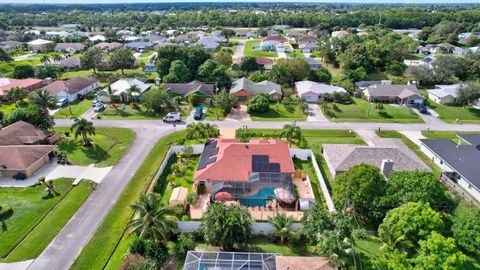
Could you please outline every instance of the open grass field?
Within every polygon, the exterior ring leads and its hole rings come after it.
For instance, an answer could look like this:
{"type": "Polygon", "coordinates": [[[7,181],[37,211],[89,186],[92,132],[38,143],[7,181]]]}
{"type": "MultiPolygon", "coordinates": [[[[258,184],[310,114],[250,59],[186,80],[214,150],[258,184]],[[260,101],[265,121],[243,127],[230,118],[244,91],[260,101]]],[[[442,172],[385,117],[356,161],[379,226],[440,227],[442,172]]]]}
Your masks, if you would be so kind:
{"type": "MultiPolygon", "coordinates": [[[[70,136],[64,143],[59,145],[58,149],[66,152],[69,159],[73,164],[87,166],[85,165],[95,164],[99,167],[114,166],[124,153],[125,153],[132,142],[134,137],[134,132],[129,129],[119,128],[95,127],[96,135],[90,137],[95,144],[88,147],[81,146],[80,137],[75,139],[71,131],[70,136]]],[[[63,133],[70,130],[68,127],[57,127],[55,131],[63,133]]]]}
{"type": "Polygon", "coordinates": [[[287,57],[298,58],[305,58],[305,56],[299,49],[295,49],[294,52],[286,53],[287,57]]]}
{"type": "Polygon", "coordinates": [[[313,192],[317,203],[322,203],[325,207],[326,209],[326,204],[320,187],[320,183],[313,166],[312,161],[309,160],[305,161],[297,159],[293,159],[293,164],[294,162],[295,169],[299,169],[301,170],[308,175],[309,178],[311,183],[313,192]]]}
{"type": "Polygon", "coordinates": [[[261,57],[278,57],[278,56],[277,52],[273,51],[253,51],[253,46],[256,45],[260,44],[261,41],[259,40],[249,40],[245,42],[244,56],[261,57]]]}
{"type": "Polygon", "coordinates": [[[439,114],[439,118],[443,120],[448,123],[473,124],[480,124],[480,110],[470,106],[465,107],[458,105],[442,105],[432,101],[428,101],[428,106],[439,114]]]}
{"type": "Polygon", "coordinates": [[[333,104],[328,104],[328,110],[323,109],[324,115],[330,119],[335,119],[335,121],[344,122],[380,122],[403,123],[423,123],[423,121],[411,108],[404,106],[384,104],[383,107],[383,111],[380,111],[375,108],[376,104],[371,102],[371,104],[364,100],[359,98],[352,98],[352,102],[349,104],[341,104],[337,103],[333,104]]]}
{"type": "Polygon", "coordinates": [[[83,114],[90,108],[91,108],[92,101],[90,100],[85,99],[83,100],[78,100],[63,108],[58,111],[54,114],[54,118],[61,119],[68,119],[76,117],[80,117],[83,114]]]}
{"type": "Polygon", "coordinates": [[[132,238],[124,237],[125,228],[128,222],[133,216],[133,210],[128,206],[138,200],[140,194],[146,192],[163,160],[163,159],[169,148],[169,144],[177,142],[181,139],[185,138],[187,132],[181,131],[166,136],[156,143],[143,163],[133,177],[128,185],[103,221],[98,229],[78,257],[70,269],[74,270],[79,269],[118,269],[128,249],[129,244],[132,238]]]}
{"type": "Polygon", "coordinates": [[[10,251],[35,227],[40,220],[42,220],[55,205],[62,200],[72,187],[69,179],[54,180],[54,184],[57,194],[49,196],[42,185],[38,185],[33,187],[19,188],[0,188],[0,205],[8,205],[13,209],[13,214],[9,217],[3,219],[1,223],[0,238],[0,258],[5,258],[10,251]]]}
{"type": "Polygon", "coordinates": [[[70,191],[52,210],[23,240],[5,259],[5,261],[21,261],[36,258],[46,247],[75,213],[89,196],[92,190],[89,185],[88,181],[82,181],[79,185],[75,186],[70,191]]]}
{"type": "Polygon", "coordinates": [[[268,111],[264,113],[252,113],[250,116],[253,121],[292,121],[290,122],[297,121],[304,121],[307,119],[307,115],[298,107],[293,111],[288,111],[283,104],[278,104],[278,111],[276,103],[271,103],[268,111]]]}

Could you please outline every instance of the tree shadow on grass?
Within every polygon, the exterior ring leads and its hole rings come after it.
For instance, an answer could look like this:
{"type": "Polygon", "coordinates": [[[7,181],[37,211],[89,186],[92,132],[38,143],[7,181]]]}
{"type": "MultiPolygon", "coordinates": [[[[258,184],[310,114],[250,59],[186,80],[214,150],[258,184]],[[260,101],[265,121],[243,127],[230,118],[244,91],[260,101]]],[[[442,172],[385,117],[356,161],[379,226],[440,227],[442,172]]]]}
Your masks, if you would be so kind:
{"type": "Polygon", "coordinates": [[[390,115],[386,112],[384,111],[378,111],[378,115],[383,118],[386,119],[391,119],[394,117],[390,115]]]}
{"type": "Polygon", "coordinates": [[[77,149],[80,147],[81,147],[81,143],[76,139],[67,139],[67,141],[66,141],[59,146],[60,150],[68,153],[72,153],[77,149]]]}
{"type": "Polygon", "coordinates": [[[61,194],[55,191],[52,191],[42,197],[43,200],[47,200],[52,199],[61,195],[61,194]]]}
{"type": "Polygon", "coordinates": [[[13,214],[14,213],[13,209],[9,209],[11,210],[5,212],[0,215],[0,222],[2,230],[3,231],[7,231],[8,229],[8,228],[5,221],[9,219],[13,214]]]}
{"type": "Polygon", "coordinates": [[[105,150],[103,148],[96,144],[86,147],[82,147],[81,150],[88,159],[95,160],[96,164],[97,163],[104,160],[108,159],[110,156],[110,154],[105,150]]]}

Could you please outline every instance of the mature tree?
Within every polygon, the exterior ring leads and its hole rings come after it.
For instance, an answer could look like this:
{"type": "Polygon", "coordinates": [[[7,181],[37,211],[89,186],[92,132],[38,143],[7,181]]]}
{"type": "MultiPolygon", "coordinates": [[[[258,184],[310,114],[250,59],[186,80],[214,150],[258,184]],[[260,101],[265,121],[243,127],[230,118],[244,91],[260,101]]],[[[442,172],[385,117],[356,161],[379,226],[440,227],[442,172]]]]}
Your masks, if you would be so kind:
{"type": "Polygon", "coordinates": [[[220,66],[213,60],[209,59],[198,68],[198,73],[197,78],[204,82],[214,83],[221,87],[227,86],[231,81],[226,67],[220,66]]]}
{"type": "Polygon", "coordinates": [[[249,56],[245,56],[241,61],[239,65],[240,70],[241,70],[248,73],[260,70],[264,69],[263,68],[263,66],[257,63],[256,58],[254,57],[249,56]]]}
{"type": "Polygon", "coordinates": [[[50,63],[51,60],[50,59],[47,55],[43,55],[40,59],[41,63],[45,65],[45,64],[50,63]]]}
{"type": "Polygon", "coordinates": [[[105,57],[105,51],[101,48],[99,48],[91,47],[83,53],[83,54],[80,58],[80,64],[82,69],[93,69],[94,73],[96,74],[97,69],[100,67],[105,57]]]}
{"type": "Polygon", "coordinates": [[[412,264],[409,258],[403,253],[398,250],[395,249],[391,250],[386,250],[380,253],[380,255],[372,258],[372,264],[374,269],[391,270],[413,270],[415,269],[412,264]]]}
{"type": "Polygon", "coordinates": [[[438,233],[433,231],[426,240],[422,240],[418,243],[420,247],[417,255],[414,259],[415,264],[417,269],[426,270],[449,269],[459,269],[457,270],[465,269],[468,260],[466,256],[459,251],[455,244],[455,240],[452,238],[447,238],[438,233]]]}
{"type": "Polygon", "coordinates": [[[382,231],[382,239],[383,243],[380,248],[386,252],[391,252],[394,250],[399,250],[404,253],[414,247],[412,241],[406,239],[406,236],[402,234],[400,224],[392,224],[392,226],[387,229],[382,231]]]}
{"type": "Polygon", "coordinates": [[[255,95],[249,100],[247,110],[248,113],[262,113],[268,111],[270,102],[268,96],[265,94],[261,93],[255,95]]]}
{"type": "Polygon", "coordinates": [[[227,41],[228,43],[230,38],[231,37],[235,35],[235,31],[233,29],[225,28],[221,30],[221,34],[227,41]]]}
{"type": "Polygon", "coordinates": [[[127,88],[126,92],[128,100],[128,102],[133,102],[135,101],[134,94],[139,95],[141,91],[140,87],[137,85],[132,85],[128,88],[127,88]]]}
{"type": "Polygon", "coordinates": [[[321,255],[329,258],[329,262],[334,266],[338,267],[341,269],[346,269],[348,265],[350,265],[353,259],[353,246],[350,238],[342,238],[337,234],[333,231],[328,231],[318,235],[318,243],[313,249],[321,255]]]}
{"type": "Polygon", "coordinates": [[[230,205],[228,206],[222,203],[214,203],[209,206],[202,219],[202,223],[200,229],[203,235],[203,239],[208,243],[221,246],[225,250],[231,250],[236,246],[241,246],[247,244],[252,237],[252,231],[251,227],[252,219],[249,213],[245,207],[237,205],[230,205]]]}
{"type": "Polygon", "coordinates": [[[156,269],[154,263],[150,260],[140,255],[136,254],[130,254],[125,257],[125,258],[119,268],[121,270],[152,270],[156,269]]]}
{"type": "Polygon", "coordinates": [[[326,84],[330,84],[332,79],[332,74],[325,68],[321,67],[317,70],[311,70],[309,76],[309,80],[317,82],[325,83],[326,84]]]}
{"type": "Polygon", "coordinates": [[[4,48],[0,48],[0,61],[2,61],[9,62],[13,60],[3,49],[4,48]]]}
{"type": "Polygon", "coordinates": [[[273,217],[269,217],[268,219],[268,223],[269,223],[274,227],[276,231],[276,235],[280,238],[280,243],[283,244],[290,233],[290,228],[293,223],[293,219],[290,217],[288,217],[284,214],[278,214],[273,217]]]}
{"type": "Polygon", "coordinates": [[[5,97],[6,100],[9,100],[14,102],[16,107],[20,106],[19,105],[19,102],[23,101],[23,99],[27,97],[28,93],[27,90],[21,87],[14,87],[6,92],[5,97]]]}
{"type": "Polygon", "coordinates": [[[287,66],[285,65],[280,65],[276,64],[278,65],[274,65],[270,73],[270,79],[275,82],[282,85],[286,84],[290,81],[289,78],[289,70],[287,66]]]}
{"type": "Polygon", "coordinates": [[[112,67],[112,68],[121,70],[122,76],[124,73],[124,69],[134,68],[133,67],[135,63],[135,58],[130,50],[129,50],[125,48],[121,48],[116,50],[111,54],[110,59],[110,63],[112,67]]]}
{"type": "Polygon", "coordinates": [[[173,106],[172,101],[173,101],[166,91],[161,90],[163,89],[158,88],[154,88],[142,94],[142,103],[149,111],[154,113],[157,114],[164,113],[171,109],[172,109],[173,106]]]}
{"type": "Polygon", "coordinates": [[[216,62],[228,68],[232,65],[232,54],[226,51],[219,51],[214,54],[214,58],[216,62]]]}
{"type": "Polygon", "coordinates": [[[325,207],[321,204],[314,204],[312,208],[305,213],[302,219],[303,231],[307,238],[311,244],[316,244],[318,241],[317,235],[329,231],[334,230],[335,226],[329,213],[325,209],[325,207]]]}
{"type": "Polygon", "coordinates": [[[18,121],[24,121],[29,123],[39,128],[44,130],[48,130],[52,128],[55,123],[52,116],[48,114],[42,113],[38,113],[38,110],[33,107],[29,107],[25,108],[18,108],[14,110],[5,118],[4,123],[5,125],[9,125],[14,123],[18,121]]]}
{"type": "Polygon", "coordinates": [[[166,83],[177,83],[186,82],[190,80],[191,76],[190,72],[186,65],[180,60],[176,60],[172,62],[171,63],[169,73],[165,76],[163,77],[163,81],[166,83]]]}
{"type": "Polygon", "coordinates": [[[386,72],[392,75],[397,76],[402,76],[406,69],[406,65],[401,62],[397,61],[393,61],[387,65],[386,68],[386,72]]]}
{"type": "Polygon", "coordinates": [[[50,95],[48,91],[40,89],[38,89],[33,92],[31,92],[29,96],[29,100],[30,104],[31,104],[39,109],[44,113],[48,113],[48,109],[54,109],[56,106],[56,99],[54,96],[50,95]]]}
{"type": "Polygon", "coordinates": [[[34,68],[30,65],[17,65],[19,66],[15,66],[12,75],[12,77],[18,79],[22,79],[32,77],[34,77],[35,73],[34,68]]]}
{"type": "Polygon", "coordinates": [[[459,58],[451,56],[440,56],[432,63],[435,81],[441,83],[446,83],[452,80],[452,78],[456,73],[454,71],[462,66],[462,60],[459,58]]]}
{"type": "MultiPolygon", "coordinates": [[[[157,49],[158,54],[157,59],[165,59],[163,66],[167,66],[170,68],[172,62],[176,60],[181,60],[186,66],[189,70],[189,77],[196,77],[198,67],[202,64],[207,60],[211,58],[211,53],[206,50],[207,49],[196,47],[189,47],[177,45],[166,45],[168,46],[163,46],[157,49]]],[[[158,66],[158,60],[157,61],[157,68],[158,66]]]]}
{"type": "Polygon", "coordinates": [[[476,101],[480,98],[480,83],[476,82],[468,82],[464,85],[463,85],[457,89],[457,99],[458,101],[461,105],[466,106],[471,104],[476,101]]]}
{"type": "Polygon", "coordinates": [[[386,183],[385,178],[380,173],[378,168],[374,166],[365,164],[362,164],[351,167],[348,171],[338,175],[334,185],[333,186],[333,199],[338,209],[343,209],[347,212],[357,216],[361,221],[377,223],[383,216],[383,210],[379,208],[379,202],[381,198],[385,193],[386,183]]]}
{"type": "Polygon", "coordinates": [[[479,44],[480,42],[480,41],[479,37],[475,35],[471,35],[467,40],[465,44],[468,47],[473,47],[479,44]]]}
{"type": "Polygon", "coordinates": [[[480,210],[476,208],[471,208],[463,213],[459,213],[454,219],[452,229],[453,235],[457,244],[467,252],[473,254],[480,255],[480,210]]]}
{"type": "Polygon", "coordinates": [[[146,195],[142,194],[139,201],[129,206],[136,212],[135,218],[129,221],[127,226],[130,230],[130,233],[135,233],[140,239],[151,240],[158,245],[163,242],[166,242],[171,234],[177,231],[177,224],[173,219],[169,219],[168,216],[173,216],[174,212],[172,209],[163,207],[156,193],[149,193],[146,195]]]}
{"type": "Polygon", "coordinates": [[[255,82],[259,82],[267,80],[269,80],[270,76],[271,76],[271,72],[267,72],[258,71],[251,73],[248,77],[248,79],[255,82]]]}
{"type": "Polygon", "coordinates": [[[85,145],[89,145],[90,141],[88,137],[90,135],[95,135],[95,128],[93,127],[93,123],[83,118],[75,118],[73,123],[70,129],[74,134],[75,138],[76,138],[81,135],[82,139],[82,144],[85,145]]]}
{"type": "Polygon", "coordinates": [[[381,199],[385,209],[392,209],[398,207],[403,204],[409,202],[422,202],[429,203],[434,210],[446,213],[452,213],[455,207],[455,203],[451,197],[446,191],[443,186],[435,177],[432,173],[416,170],[418,171],[411,171],[393,172],[391,173],[387,182],[386,195],[381,199]]]}
{"type": "Polygon", "coordinates": [[[165,59],[158,59],[157,57],[156,64],[157,73],[158,73],[160,78],[162,78],[168,74],[169,72],[171,62],[169,60],[165,59]]]}
{"type": "Polygon", "coordinates": [[[281,137],[286,139],[289,144],[290,148],[294,141],[298,144],[301,140],[302,139],[302,135],[301,128],[297,126],[295,122],[291,123],[293,124],[286,124],[284,125],[281,133],[281,137]]]}
{"type": "MultiPolygon", "coordinates": [[[[285,66],[287,71],[287,79],[288,81],[292,86],[295,81],[300,81],[305,79],[309,76],[310,72],[310,67],[306,61],[302,59],[298,58],[295,58],[291,59],[279,59],[276,64],[275,66],[285,66]]],[[[273,73],[273,68],[272,71],[273,73]]]]}
{"type": "Polygon", "coordinates": [[[389,242],[392,239],[402,239],[402,241],[410,241],[411,244],[416,245],[419,241],[427,238],[432,231],[441,231],[444,227],[443,222],[438,213],[431,209],[428,203],[423,203],[409,202],[397,208],[390,210],[385,217],[384,221],[379,227],[379,238],[385,243],[389,242]]]}
{"type": "Polygon", "coordinates": [[[43,79],[48,78],[56,79],[61,72],[62,74],[63,69],[61,67],[49,66],[36,66],[34,69],[34,76],[37,78],[43,79]]]}
{"type": "Polygon", "coordinates": [[[233,97],[225,90],[220,91],[220,92],[213,96],[212,100],[213,106],[222,110],[223,114],[223,115],[227,115],[231,110],[233,102],[233,97]]]}
{"type": "Polygon", "coordinates": [[[219,132],[217,127],[208,123],[205,124],[200,122],[201,123],[192,123],[187,125],[187,133],[186,137],[189,139],[195,139],[197,145],[199,143],[200,139],[202,139],[218,137],[219,132]]]}

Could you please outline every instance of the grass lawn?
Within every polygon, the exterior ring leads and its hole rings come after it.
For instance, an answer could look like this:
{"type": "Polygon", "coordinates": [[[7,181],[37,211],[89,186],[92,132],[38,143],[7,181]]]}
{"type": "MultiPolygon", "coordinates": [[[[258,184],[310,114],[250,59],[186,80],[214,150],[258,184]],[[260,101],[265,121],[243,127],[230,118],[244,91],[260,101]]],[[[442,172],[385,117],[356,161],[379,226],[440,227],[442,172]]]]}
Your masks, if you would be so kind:
{"type": "Polygon", "coordinates": [[[326,209],[326,204],[323,196],[318,177],[317,176],[313,167],[312,161],[308,160],[304,161],[299,159],[293,159],[293,162],[296,169],[300,169],[301,170],[308,175],[309,178],[311,183],[313,192],[315,196],[316,201],[323,204],[326,209]]]}
{"type": "Polygon", "coordinates": [[[66,179],[55,180],[54,185],[58,195],[47,196],[44,186],[39,185],[34,187],[18,188],[0,188],[0,204],[8,204],[13,210],[13,214],[8,218],[3,220],[2,225],[2,230],[0,230],[0,258],[4,258],[10,250],[14,248],[37,224],[69,191],[72,187],[71,180],[66,179]]]}
{"type": "Polygon", "coordinates": [[[79,117],[83,114],[91,107],[92,101],[90,100],[85,99],[83,100],[78,100],[70,104],[70,106],[67,106],[61,109],[54,114],[54,118],[61,119],[69,119],[75,117],[79,117]]]}
{"type": "Polygon", "coordinates": [[[27,65],[36,65],[40,64],[40,61],[37,59],[30,59],[28,60],[17,61],[5,62],[0,62],[0,77],[11,75],[11,74],[16,66],[27,65]]]}
{"type": "MultiPolygon", "coordinates": [[[[143,71],[141,67],[134,69],[124,69],[124,75],[122,75],[120,70],[112,71],[97,71],[97,77],[116,77],[133,78],[154,79],[159,75],[155,72],[149,73],[143,71]]],[[[64,79],[62,80],[69,79],[75,77],[89,77],[95,75],[92,70],[79,70],[77,71],[65,72],[61,74],[59,79],[64,79]]]]}
{"type": "Polygon", "coordinates": [[[5,259],[5,261],[21,261],[35,258],[40,255],[40,254],[59,232],[75,213],[89,196],[91,192],[91,189],[88,181],[83,181],[72,189],[33,230],[5,259]]]}
{"type": "Polygon", "coordinates": [[[480,132],[466,132],[448,131],[422,131],[422,135],[427,138],[441,138],[450,139],[458,143],[459,140],[457,136],[459,134],[479,134],[480,132]]]}
{"type": "Polygon", "coordinates": [[[268,111],[264,113],[252,113],[250,118],[254,121],[305,121],[307,118],[307,116],[300,108],[296,107],[295,111],[288,111],[283,104],[278,104],[278,112],[276,109],[277,105],[275,103],[271,103],[268,111]]]}
{"type": "Polygon", "coordinates": [[[0,111],[2,111],[3,112],[5,116],[9,114],[14,110],[17,108],[14,102],[0,102],[0,111]]]}
{"type": "Polygon", "coordinates": [[[245,46],[244,53],[245,56],[260,57],[278,57],[278,56],[277,52],[273,51],[253,51],[253,46],[256,45],[260,44],[260,40],[250,40],[245,42],[245,46]]]}
{"type": "MultiPolygon", "coordinates": [[[[146,108],[141,104],[139,104],[139,109],[134,109],[128,104],[116,104],[119,106],[116,108],[111,107],[113,106],[107,105],[104,111],[100,113],[101,119],[120,119],[139,120],[160,119],[165,115],[160,115],[154,114],[147,112],[146,108]]],[[[183,104],[180,106],[182,117],[188,116],[192,107],[188,104],[183,104]]]]}
{"type": "Polygon", "coordinates": [[[423,121],[410,107],[385,104],[383,112],[379,112],[375,107],[374,103],[370,104],[365,100],[358,98],[352,98],[352,103],[348,104],[343,104],[335,103],[336,108],[334,108],[333,104],[328,103],[328,111],[326,112],[324,108],[322,108],[324,115],[330,119],[335,118],[335,121],[344,122],[382,122],[405,123],[423,123],[423,121]]]}
{"type": "Polygon", "coordinates": [[[186,131],[181,131],[166,136],[159,140],[151,150],[144,162],[135,174],[128,185],[103,221],[102,223],[89,242],[84,248],[70,269],[118,269],[123,259],[123,256],[127,253],[129,242],[133,238],[123,237],[125,231],[126,225],[133,215],[133,210],[128,206],[138,200],[140,194],[146,192],[149,186],[154,179],[156,172],[169,148],[169,144],[177,142],[186,136],[186,131]]]}
{"type": "Polygon", "coordinates": [[[304,54],[299,50],[297,49],[295,49],[294,52],[288,52],[285,54],[289,57],[298,58],[305,58],[304,54]]]}
{"type": "Polygon", "coordinates": [[[218,108],[212,107],[208,107],[208,109],[206,113],[206,120],[213,121],[218,120],[222,121],[225,120],[225,115],[224,115],[222,110],[218,108]]]}
{"type": "MultiPolygon", "coordinates": [[[[60,145],[59,146],[59,150],[66,152],[70,161],[76,165],[81,165],[85,166],[93,163],[100,167],[112,166],[117,163],[117,162],[126,151],[132,142],[134,137],[134,132],[129,129],[119,128],[95,127],[96,135],[90,137],[95,143],[94,145],[87,147],[81,146],[81,138],[75,139],[72,133],[66,142],[60,145]]],[[[70,131],[70,129],[66,127],[56,127],[56,131],[61,132],[70,131]]]]}
{"type": "Polygon", "coordinates": [[[480,109],[477,109],[470,106],[465,107],[458,105],[442,105],[432,101],[428,101],[428,106],[434,110],[439,114],[439,118],[449,123],[472,124],[480,124],[480,109]],[[455,120],[458,119],[458,122],[455,120]]]}

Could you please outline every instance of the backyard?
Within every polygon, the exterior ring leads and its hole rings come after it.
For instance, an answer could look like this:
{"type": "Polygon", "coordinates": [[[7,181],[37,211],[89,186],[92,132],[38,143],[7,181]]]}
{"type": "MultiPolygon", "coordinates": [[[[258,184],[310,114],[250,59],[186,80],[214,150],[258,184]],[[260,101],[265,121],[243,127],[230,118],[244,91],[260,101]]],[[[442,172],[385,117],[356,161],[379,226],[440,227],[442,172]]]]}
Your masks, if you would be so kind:
{"type": "Polygon", "coordinates": [[[245,42],[245,46],[244,53],[245,56],[260,57],[270,57],[274,58],[278,57],[278,56],[277,52],[273,51],[253,51],[253,46],[256,45],[260,44],[261,41],[259,40],[250,40],[245,42]]]}
{"type": "Polygon", "coordinates": [[[429,107],[439,114],[439,118],[449,123],[470,124],[480,124],[480,110],[470,106],[464,107],[460,105],[442,105],[432,101],[429,101],[428,104],[429,107]]]}
{"type": "Polygon", "coordinates": [[[92,101],[90,100],[85,99],[83,100],[77,100],[69,105],[61,109],[54,114],[54,118],[61,119],[68,119],[76,117],[79,117],[85,113],[91,106],[92,101]]]}
{"type": "Polygon", "coordinates": [[[307,118],[307,116],[297,105],[293,111],[289,111],[283,104],[279,103],[271,103],[269,108],[266,112],[262,113],[252,113],[250,116],[253,121],[277,121],[281,122],[296,121],[305,121],[307,118]]]}
{"type": "Polygon", "coordinates": [[[123,155],[125,153],[132,142],[134,137],[134,132],[129,129],[119,128],[96,127],[95,130],[96,134],[90,137],[94,143],[93,145],[87,147],[81,146],[81,137],[75,139],[73,134],[68,127],[56,127],[55,130],[61,133],[69,132],[71,134],[65,140],[64,142],[59,145],[58,150],[65,151],[70,162],[75,165],[80,165],[84,166],[94,164],[99,167],[114,166],[123,155]]]}
{"type": "Polygon", "coordinates": [[[351,103],[347,104],[333,103],[328,103],[326,107],[321,106],[325,116],[336,121],[343,122],[381,122],[404,123],[423,123],[423,120],[409,107],[397,105],[383,104],[383,109],[377,109],[375,103],[371,103],[359,98],[351,98],[351,103]]]}
{"type": "Polygon", "coordinates": [[[286,53],[287,57],[298,58],[303,58],[305,57],[303,53],[300,50],[296,49],[295,48],[294,52],[288,52],[286,53]]]}
{"type": "Polygon", "coordinates": [[[39,255],[88,197],[91,191],[88,182],[84,181],[77,186],[73,187],[71,179],[60,179],[53,182],[55,189],[55,194],[48,194],[43,185],[37,185],[32,187],[20,188],[0,188],[0,205],[8,204],[13,210],[13,215],[2,218],[2,229],[0,232],[0,256],[0,261],[16,261],[30,259],[34,258],[39,255]]]}

